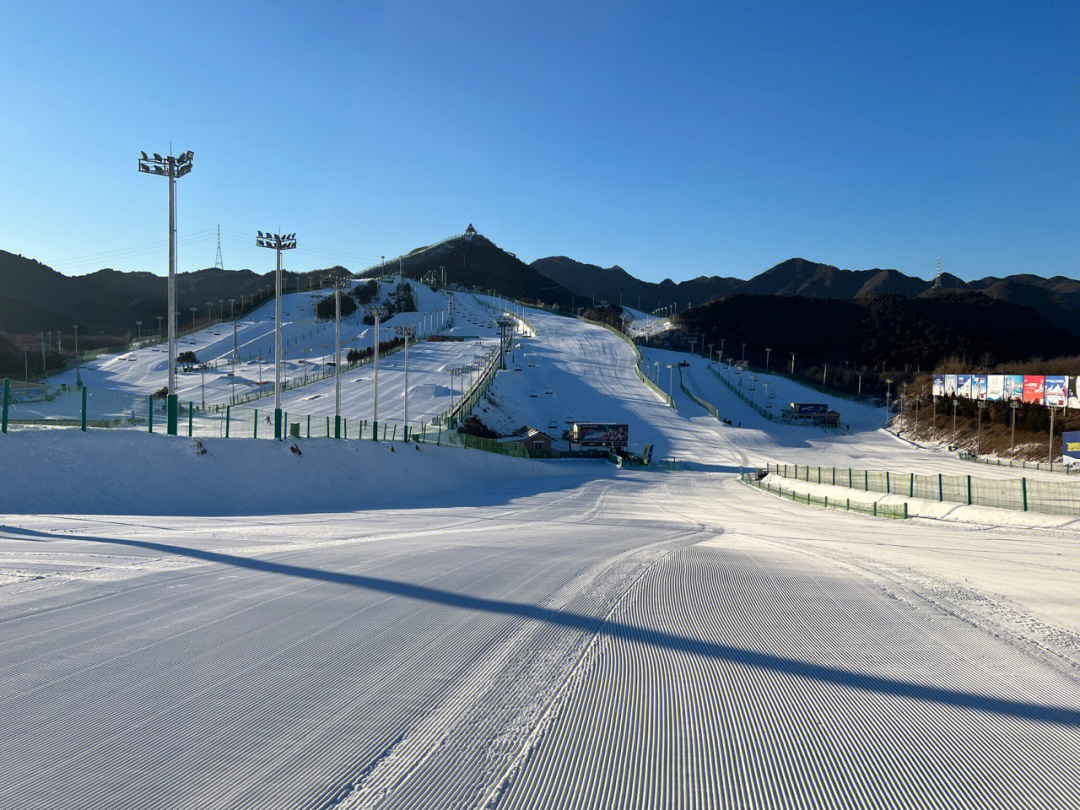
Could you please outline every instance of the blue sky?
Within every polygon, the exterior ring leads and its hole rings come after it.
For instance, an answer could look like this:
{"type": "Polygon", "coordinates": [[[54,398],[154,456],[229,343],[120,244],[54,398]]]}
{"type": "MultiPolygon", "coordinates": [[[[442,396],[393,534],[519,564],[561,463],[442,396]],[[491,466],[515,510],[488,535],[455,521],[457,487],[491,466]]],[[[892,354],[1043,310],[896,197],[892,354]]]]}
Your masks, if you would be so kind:
{"type": "Polygon", "coordinates": [[[254,248],[255,229],[295,231],[300,245],[288,264],[299,271],[340,262],[353,269],[462,231],[468,223],[526,261],[558,253],[655,280],[716,274],[748,277],[792,255],[852,268],[891,267],[929,278],[936,260],[961,277],[1023,272],[1080,276],[1080,73],[1075,38],[1080,28],[1080,3],[711,3],[688,5],[617,3],[275,3],[22,3],[0,0],[0,111],[0,248],[39,259],[68,274],[102,268],[166,272],[167,201],[166,181],[136,172],[137,151],[194,150],[194,171],[178,183],[179,268],[212,266],[219,223],[226,267],[272,268],[272,253],[254,248]]]}

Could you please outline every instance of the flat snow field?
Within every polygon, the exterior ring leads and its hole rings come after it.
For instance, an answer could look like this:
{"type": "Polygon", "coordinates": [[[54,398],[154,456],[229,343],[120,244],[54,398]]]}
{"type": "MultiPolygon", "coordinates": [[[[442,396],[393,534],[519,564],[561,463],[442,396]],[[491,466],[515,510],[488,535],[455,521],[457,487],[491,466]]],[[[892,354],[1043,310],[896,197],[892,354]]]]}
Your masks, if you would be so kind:
{"type": "Polygon", "coordinates": [[[1080,533],[1068,526],[1049,529],[930,520],[886,521],[787,503],[737,482],[734,469],[797,453],[800,461],[887,457],[875,466],[961,464],[909,448],[872,428],[873,413],[846,435],[793,436],[764,422],[729,429],[677,393],[675,411],[636,379],[633,348],[598,326],[529,312],[537,333],[519,350],[536,364],[500,373],[486,406],[490,419],[541,421],[563,410],[580,419],[628,421],[632,440],[691,463],[685,472],[624,471],[607,464],[526,461],[459,449],[320,440],[286,443],[175,439],[130,432],[23,431],[0,440],[0,626],[0,808],[270,808],[1053,807],[1080,807],[1080,533]],[[530,376],[557,393],[532,397],[530,376]]]}

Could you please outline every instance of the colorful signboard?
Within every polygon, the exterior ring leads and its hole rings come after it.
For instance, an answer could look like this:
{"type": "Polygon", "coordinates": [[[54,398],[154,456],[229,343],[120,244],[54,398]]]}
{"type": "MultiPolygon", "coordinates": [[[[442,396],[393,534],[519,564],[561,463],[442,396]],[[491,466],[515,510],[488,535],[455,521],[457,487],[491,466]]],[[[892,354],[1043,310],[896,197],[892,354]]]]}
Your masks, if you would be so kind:
{"type": "Polygon", "coordinates": [[[628,426],[624,424],[596,423],[575,423],[573,431],[574,442],[582,446],[606,446],[616,448],[626,448],[628,441],[628,426]]]}
{"type": "Polygon", "coordinates": [[[957,392],[958,379],[956,374],[945,374],[945,396],[955,396],[957,392]]]}
{"type": "Polygon", "coordinates": [[[1045,403],[1048,407],[1064,407],[1067,402],[1068,390],[1067,392],[1068,377],[1059,375],[1051,376],[1049,375],[1045,377],[1044,399],[1045,403]]]}
{"type": "Polygon", "coordinates": [[[1080,409],[1080,376],[1070,376],[1067,388],[1069,393],[1067,406],[1070,408],[1080,409]]]}
{"type": "Polygon", "coordinates": [[[979,400],[986,400],[988,397],[988,375],[982,374],[972,376],[972,398],[979,400]]]}
{"type": "Polygon", "coordinates": [[[1045,377],[1042,375],[1023,375],[1023,393],[1022,398],[1024,403],[1042,404],[1044,400],[1045,382],[1045,377]]]}
{"type": "Polygon", "coordinates": [[[1067,431],[1062,433],[1062,445],[1063,459],[1067,464],[1074,463],[1080,463],[1080,431],[1067,431]]]}
{"type": "Polygon", "coordinates": [[[1005,398],[1005,380],[1004,375],[988,375],[988,380],[987,399],[993,401],[999,401],[1005,398]]]}
{"type": "Polygon", "coordinates": [[[941,374],[933,374],[932,395],[935,397],[944,396],[945,392],[945,377],[941,374]]]}
{"type": "Polygon", "coordinates": [[[972,399],[971,382],[972,376],[968,374],[957,374],[957,396],[972,399]]]}
{"type": "Polygon", "coordinates": [[[1023,397],[1024,379],[1023,375],[1004,375],[1004,399],[1008,401],[1021,401],[1023,397]]]}

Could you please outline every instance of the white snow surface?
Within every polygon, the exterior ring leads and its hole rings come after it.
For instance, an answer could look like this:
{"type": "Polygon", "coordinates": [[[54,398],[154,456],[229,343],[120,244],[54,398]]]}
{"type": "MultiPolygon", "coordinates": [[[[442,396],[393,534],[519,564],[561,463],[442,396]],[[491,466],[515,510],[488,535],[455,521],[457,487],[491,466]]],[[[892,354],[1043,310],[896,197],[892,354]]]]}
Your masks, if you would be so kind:
{"type": "MultiPolygon", "coordinates": [[[[621,471],[606,462],[520,460],[459,449],[316,440],[280,443],[160,437],[132,431],[18,431],[0,440],[0,804],[3,808],[231,808],[1076,807],[1080,784],[1080,536],[1073,526],[1037,527],[944,516],[892,522],[785,502],[737,482],[733,472],[768,461],[1008,475],[913,447],[880,430],[882,413],[836,403],[851,431],[840,433],[770,424],[715,381],[698,357],[682,370],[683,382],[736,423],[726,427],[682,394],[674,371],[674,410],[636,378],[634,349],[607,329],[530,310],[535,336],[524,338],[478,415],[506,427],[566,420],[627,422],[632,443],[689,463],[686,472],[621,471]]],[[[647,360],[665,365],[686,357],[647,349],[647,360]]]]}

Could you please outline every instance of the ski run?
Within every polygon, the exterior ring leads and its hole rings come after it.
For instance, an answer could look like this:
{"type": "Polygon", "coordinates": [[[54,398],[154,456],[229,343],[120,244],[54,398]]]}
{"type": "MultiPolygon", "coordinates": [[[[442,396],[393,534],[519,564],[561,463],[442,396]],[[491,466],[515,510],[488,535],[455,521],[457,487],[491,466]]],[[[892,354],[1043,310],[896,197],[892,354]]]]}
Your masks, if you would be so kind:
{"type": "MultiPolygon", "coordinates": [[[[769,422],[734,394],[699,357],[634,346],[603,326],[511,306],[523,329],[474,416],[504,435],[526,425],[558,435],[572,422],[626,423],[632,450],[654,447],[651,468],[618,468],[605,460],[529,460],[441,445],[317,439],[283,442],[153,436],[142,430],[18,429],[0,438],[0,808],[214,808],[336,810],[356,808],[1080,808],[1080,529],[1075,518],[937,504],[895,521],[793,503],[747,486],[737,474],[775,463],[1017,479],[1021,471],[983,466],[910,445],[883,429],[883,411],[838,399],[842,427],[834,431],[769,422]],[[639,380],[637,367],[672,399],[639,380]]],[[[499,340],[492,320],[506,303],[476,293],[455,295],[455,341],[419,341],[410,351],[410,421],[428,421],[450,405],[448,367],[470,363],[499,340]]],[[[164,379],[164,354],[148,346],[79,371],[106,411],[124,412],[164,379]]],[[[290,376],[332,357],[333,325],[309,319],[315,293],[288,296],[290,376]]],[[[204,383],[214,404],[232,395],[233,329],[222,324],[191,336],[200,359],[219,361],[204,383]]],[[[265,305],[236,327],[245,387],[257,389],[258,357],[269,355],[273,327],[265,305]]],[[[343,412],[363,420],[373,408],[371,370],[361,365],[343,374],[343,412]]],[[[334,381],[332,376],[286,391],[289,410],[333,415],[334,381]]],[[[417,284],[417,312],[396,314],[423,335],[439,331],[447,297],[417,284]]],[[[393,422],[405,391],[396,353],[380,367],[379,410],[393,422]]],[[[786,377],[762,375],[780,403],[822,399],[786,377]]],[[[348,348],[372,345],[358,312],[343,331],[348,348]]],[[[71,414],[63,397],[38,405],[40,419],[71,414]]],[[[181,399],[195,398],[199,375],[187,374],[181,399]]],[[[1029,478],[1070,481],[1056,473],[1028,471],[1029,478]]],[[[642,334],[666,328],[643,314],[642,334]]]]}

